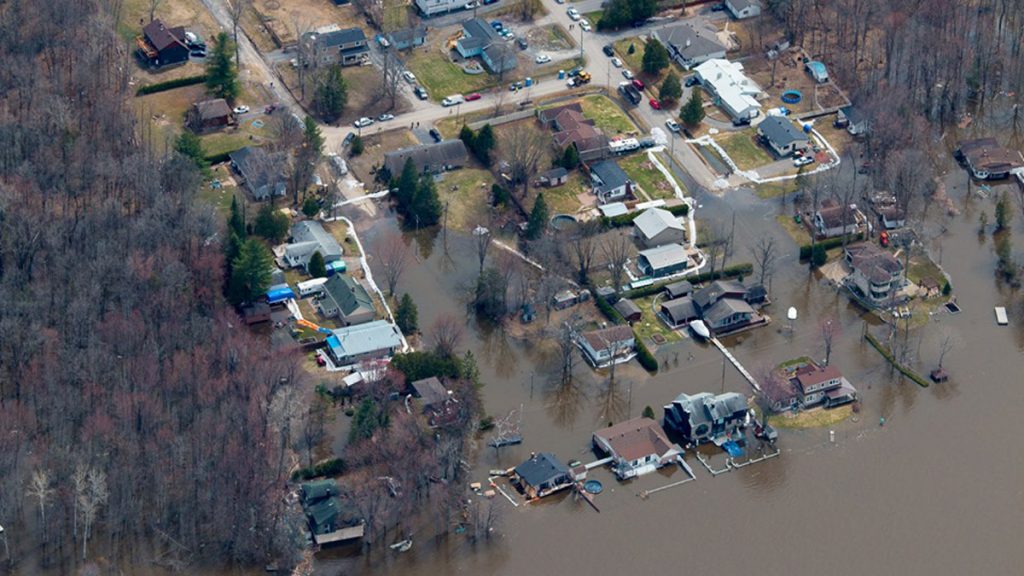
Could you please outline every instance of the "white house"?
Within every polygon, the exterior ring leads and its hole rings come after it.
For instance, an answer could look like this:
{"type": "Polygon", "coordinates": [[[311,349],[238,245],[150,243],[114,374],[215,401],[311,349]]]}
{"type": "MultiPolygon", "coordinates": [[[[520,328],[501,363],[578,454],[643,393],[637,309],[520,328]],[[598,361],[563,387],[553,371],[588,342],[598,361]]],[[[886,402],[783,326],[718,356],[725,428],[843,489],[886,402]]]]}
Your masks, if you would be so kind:
{"type": "Polygon", "coordinates": [[[466,2],[463,0],[415,0],[415,5],[424,16],[435,16],[433,15],[448,13],[452,11],[462,9],[466,2]]]}
{"type": "Polygon", "coordinates": [[[607,328],[585,332],[580,335],[577,341],[587,360],[595,367],[602,367],[609,364],[614,360],[617,364],[622,358],[627,359],[631,358],[635,347],[635,337],[633,331],[629,326],[618,325],[607,328]]]}
{"type": "Polygon", "coordinates": [[[830,201],[817,210],[813,217],[813,223],[818,236],[825,238],[831,238],[856,233],[859,228],[856,207],[851,205],[844,210],[843,206],[830,201]]]}
{"type": "Polygon", "coordinates": [[[662,467],[673,462],[684,451],[678,445],[670,442],[661,426],[651,418],[638,417],[595,432],[592,440],[595,447],[602,452],[609,454],[613,459],[613,469],[617,477],[622,480],[653,472],[662,467]]]}
{"type": "Polygon", "coordinates": [[[761,14],[762,8],[759,0],[726,0],[724,4],[726,8],[732,15],[735,19],[743,19],[755,17],[761,14]]]}
{"type": "Polygon", "coordinates": [[[806,150],[809,146],[809,139],[806,133],[796,127],[788,118],[781,116],[768,116],[757,127],[758,134],[762,136],[763,141],[780,157],[788,156],[797,150],[806,150]]]}
{"type": "Polygon", "coordinates": [[[326,263],[332,262],[340,259],[343,254],[343,249],[332,235],[324,229],[320,222],[311,220],[304,220],[293,225],[291,229],[291,242],[286,245],[283,257],[284,264],[292,268],[301,267],[306,268],[314,252],[319,252],[326,263]]]}
{"type": "Polygon", "coordinates": [[[703,87],[709,91],[717,103],[734,119],[748,119],[758,116],[762,107],[756,98],[761,95],[762,91],[758,84],[746,76],[743,72],[743,65],[738,62],[733,62],[723,59],[711,59],[699,65],[695,68],[696,75],[703,87]]]}

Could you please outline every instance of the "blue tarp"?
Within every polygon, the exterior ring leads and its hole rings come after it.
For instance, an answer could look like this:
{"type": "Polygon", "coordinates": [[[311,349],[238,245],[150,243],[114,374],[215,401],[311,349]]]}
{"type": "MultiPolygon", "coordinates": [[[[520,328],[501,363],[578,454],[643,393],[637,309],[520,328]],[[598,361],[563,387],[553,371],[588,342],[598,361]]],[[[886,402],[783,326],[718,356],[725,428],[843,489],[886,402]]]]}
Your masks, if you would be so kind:
{"type": "Polygon", "coordinates": [[[734,441],[727,441],[722,446],[727,452],[731,457],[735,457],[742,456],[744,452],[742,448],[734,441]]]}
{"type": "Polygon", "coordinates": [[[275,288],[268,291],[266,297],[268,303],[273,304],[281,302],[286,300],[295,298],[295,294],[286,284],[284,288],[275,288]]]}

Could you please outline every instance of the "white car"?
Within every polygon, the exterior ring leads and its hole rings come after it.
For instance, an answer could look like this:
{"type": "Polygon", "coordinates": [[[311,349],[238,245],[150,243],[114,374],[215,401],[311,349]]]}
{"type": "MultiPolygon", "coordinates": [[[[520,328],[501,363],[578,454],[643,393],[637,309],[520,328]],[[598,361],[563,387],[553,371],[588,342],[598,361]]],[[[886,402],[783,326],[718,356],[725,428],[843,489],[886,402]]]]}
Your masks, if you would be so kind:
{"type": "Polygon", "coordinates": [[[415,84],[417,80],[415,75],[411,71],[405,70],[407,71],[403,71],[402,76],[407,82],[411,84],[415,84]]]}
{"type": "Polygon", "coordinates": [[[801,167],[810,164],[814,162],[814,158],[810,156],[802,156],[804,157],[796,158],[793,162],[794,167],[801,167]]]}
{"type": "Polygon", "coordinates": [[[233,109],[234,114],[239,115],[248,113],[251,109],[249,107],[244,105],[240,105],[233,109]]]}
{"type": "Polygon", "coordinates": [[[581,29],[588,32],[592,31],[592,27],[588,20],[584,19],[583,19],[581,20],[580,21],[580,25],[581,29]]]}
{"type": "Polygon", "coordinates": [[[634,78],[634,74],[628,69],[623,69],[622,71],[622,75],[628,80],[632,80],[634,78]]]}
{"type": "Polygon", "coordinates": [[[389,113],[385,113],[380,115],[377,119],[378,122],[383,122],[391,120],[395,118],[394,114],[389,113]]]}
{"type": "Polygon", "coordinates": [[[573,7],[567,8],[567,14],[571,20],[575,21],[579,21],[581,18],[581,16],[577,9],[573,7]]]}
{"type": "Polygon", "coordinates": [[[619,58],[615,57],[611,59],[611,63],[614,67],[619,68],[623,67],[622,66],[622,62],[619,58]]]}
{"type": "Polygon", "coordinates": [[[665,123],[671,132],[676,133],[680,133],[680,127],[678,123],[674,120],[670,118],[665,123]]]}
{"type": "Polygon", "coordinates": [[[535,59],[535,63],[537,64],[541,64],[546,63],[551,61],[551,60],[550,56],[543,54],[539,54],[535,59]]]}
{"type": "Polygon", "coordinates": [[[374,120],[370,118],[366,117],[362,117],[353,123],[356,128],[360,128],[369,126],[373,124],[374,120]]]}
{"type": "Polygon", "coordinates": [[[466,3],[463,8],[467,10],[472,10],[478,6],[477,2],[473,1],[473,2],[466,3]]]}

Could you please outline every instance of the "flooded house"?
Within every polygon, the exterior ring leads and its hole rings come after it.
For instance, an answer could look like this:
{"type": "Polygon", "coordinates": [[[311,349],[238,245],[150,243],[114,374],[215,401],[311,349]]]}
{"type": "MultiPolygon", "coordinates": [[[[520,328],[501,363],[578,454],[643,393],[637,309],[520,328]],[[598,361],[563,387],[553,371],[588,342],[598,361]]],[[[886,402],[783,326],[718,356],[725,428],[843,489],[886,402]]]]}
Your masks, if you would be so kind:
{"type": "MultiPolygon", "coordinates": [[[[691,298],[694,311],[711,331],[718,334],[726,333],[767,321],[753,308],[767,302],[766,292],[762,286],[747,287],[736,281],[718,280],[695,292],[691,298]]],[[[668,317],[676,326],[688,321],[683,318],[690,316],[688,305],[682,302],[675,305],[671,301],[662,307],[668,317]]]]}
{"type": "Polygon", "coordinates": [[[527,460],[514,468],[512,481],[528,499],[542,498],[556,492],[569,487],[573,484],[574,480],[569,468],[550,453],[534,454],[527,460]]]}
{"type": "Polygon", "coordinates": [[[870,242],[866,242],[846,246],[844,257],[845,261],[852,271],[845,279],[846,284],[858,297],[871,306],[881,307],[894,303],[897,292],[904,286],[902,263],[889,252],[870,242]]]}
{"type": "Polygon", "coordinates": [[[613,458],[612,468],[618,478],[623,480],[652,472],[664,466],[672,463],[683,453],[683,449],[669,440],[661,426],[650,418],[638,417],[595,432],[592,439],[593,445],[601,452],[607,454],[613,458]]]}
{"type": "Polygon", "coordinates": [[[801,367],[796,370],[791,382],[799,392],[801,405],[805,408],[811,407],[821,404],[828,408],[834,407],[853,402],[857,396],[857,391],[842,375],[838,368],[832,365],[821,367],[812,363],[801,367]]]}
{"type": "Polygon", "coordinates": [[[856,233],[859,229],[857,211],[854,206],[844,207],[831,200],[825,200],[813,216],[814,233],[820,238],[831,238],[856,233]]]}
{"type": "Polygon", "coordinates": [[[635,337],[632,329],[624,324],[607,328],[585,332],[580,335],[577,340],[585,358],[592,366],[599,367],[607,366],[613,361],[617,363],[627,361],[632,357],[635,347],[635,337]]]}
{"type": "Polygon", "coordinates": [[[691,296],[684,296],[672,300],[666,301],[661,304],[659,317],[671,328],[676,329],[684,327],[690,322],[701,318],[691,296]]]}
{"type": "Polygon", "coordinates": [[[959,143],[954,155],[968,170],[974,178],[981,180],[993,180],[1005,178],[1011,174],[1011,172],[1024,166],[1024,159],[1019,151],[1002,147],[995,138],[980,138],[959,143]]]}
{"type": "Polygon", "coordinates": [[[729,440],[747,426],[749,417],[749,410],[746,398],[739,394],[732,392],[715,395],[705,392],[694,395],[680,394],[671,404],[664,406],[664,424],[666,429],[677,434],[689,444],[696,445],[713,441],[717,445],[729,440]]]}
{"type": "Polygon", "coordinates": [[[319,545],[354,539],[362,537],[364,527],[355,510],[346,507],[341,497],[339,487],[334,479],[326,479],[302,484],[299,491],[300,501],[314,542],[319,545]]]}
{"type": "Polygon", "coordinates": [[[428,425],[432,428],[451,423],[458,415],[458,403],[437,377],[431,377],[412,382],[409,386],[414,400],[410,403],[416,406],[419,412],[426,418],[428,425]]]}

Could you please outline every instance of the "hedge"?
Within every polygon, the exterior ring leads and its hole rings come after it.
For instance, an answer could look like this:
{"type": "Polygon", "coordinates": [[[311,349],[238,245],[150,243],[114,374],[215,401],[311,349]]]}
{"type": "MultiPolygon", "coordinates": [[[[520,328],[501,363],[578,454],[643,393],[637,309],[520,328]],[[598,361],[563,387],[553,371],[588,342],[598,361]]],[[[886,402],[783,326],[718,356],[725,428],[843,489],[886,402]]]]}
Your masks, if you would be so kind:
{"type": "Polygon", "coordinates": [[[199,75],[189,76],[143,86],[136,91],[136,96],[141,96],[169,90],[180,87],[204,83],[207,77],[204,73],[199,75]]]}
{"type": "MultiPolygon", "coordinates": [[[[844,237],[837,237],[824,240],[815,244],[823,246],[826,251],[843,245],[844,237]]],[[[799,257],[801,261],[805,261],[811,258],[813,245],[809,244],[805,244],[800,247],[799,257]]],[[[863,239],[863,234],[860,233],[847,236],[848,242],[855,242],[863,239]]]]}
{"type": "Polygon", "coordinates": [[[608,303],[606,299],[598,296],[594,298],[597,307],[604,315],[608,320],[614,324],[624,324],[626,319],[610,304],[608,303]]]}
{"type": "Polygon", "coordinates": [[[864,337],[884,358],[902,374],[922,387],[929,387],[929,382],[908,368],[900,364],[888,349],[883,345],[873,336],[869,333],[865,333],[864,337]]]}
{"type": "Polygon", "coordinates": [[[205,160],[211,165],[220,163],[225,162],[229,160],[229,155],[236,151],[228,151],[220,153],[205,156],[205,160]]]}
{"type": "MultiPolygon", "coordinates": [[[[728,267],[724,269],[716,271],[713,276],[710,272],[700,274],[682,279],[687,280],[693,284],[697,284],[717,279],[726,278],[733,278],[747,276],[753,273],[753,265],[750,263],[743,263],[728,267]]],[[[660,292],[668,285],[675,282],[680,281],[680,278],[624,292],[622,298],[639,298],[654,295],[660,292]]]]}
{"type": "Polygon", "coordinates": [[[644,343],[641,337],[634,331],[634,335],[637,349],[637,359],[641,366],[651,373],[657,373],[658,369],[658,363],[656,359],[644,343]]]}
{"type": "Polygon", "coordinates": [[[291,476],[292,481],[301,481],[310,480],[317,477],[328,476],[336,476],[344,472],[346,467],[344,461],[339,458],[333,458],[317,464],[313,467],[309,467],[301,468],[293,472],[291,476]]]}
{"type": "MultiPolygon", "coordinates": [[[[630,226],[633,222],[642,212],[637,211],[612,217],[602,217],[601,221],[604,227],[609,228],[614,228],[630,226]]],[[[665,209],[676,216],[686,216],[690,207],[686,203],[666,208],[665,209]]]]}

